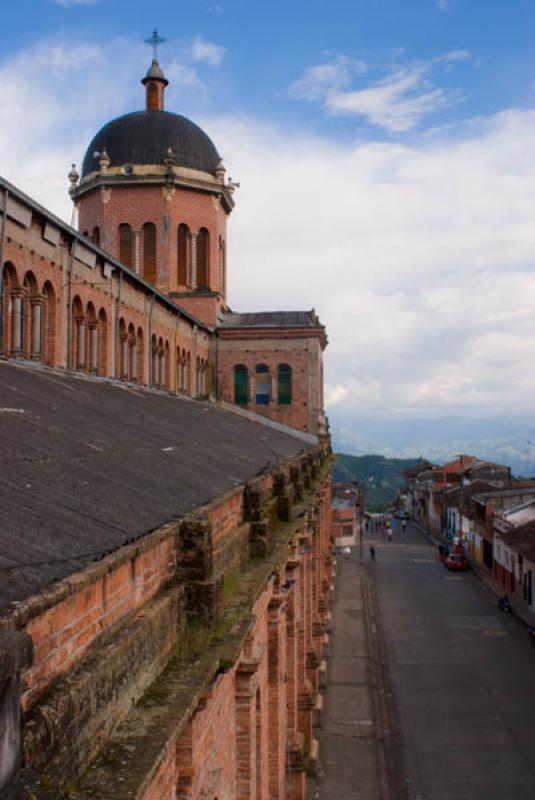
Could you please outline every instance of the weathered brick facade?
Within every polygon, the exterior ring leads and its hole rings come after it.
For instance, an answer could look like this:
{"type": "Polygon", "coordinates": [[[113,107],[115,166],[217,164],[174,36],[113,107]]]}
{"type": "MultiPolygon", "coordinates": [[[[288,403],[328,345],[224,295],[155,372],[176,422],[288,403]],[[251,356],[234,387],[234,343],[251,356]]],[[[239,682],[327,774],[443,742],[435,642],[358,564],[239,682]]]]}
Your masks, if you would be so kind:
{"type": "Polygon", "coordinates": [[[56,798],[73,786],[77,797],[128,798],[171,800],[175,798],[304,798],[305,774],[314,753],[313,722],[333,567],[331,556],[329,455],[322,447],[222,497],[60,583],[46,593],[29,599],[0,617],[0,630],[25,632],[33,640],[33,664],[22,672],[23,744],[25,767],[44,775],[56,798]]]}
{"type": "MultiPolygon", "coordinates": [[[[224,447],[212,472],[201,459],[218,439],[200,445],[194,435],[181,452],[184,484],[205,464],[202,504],[187,502],[187,513],[170,513],[132,538],[126,534],[85,568],[69,556],[61,578],[52,571],[45,586],[0,611],[0,729],[9,729],[9,766],[0,772],[0,796],[23,765],[25,798],[110,798],[128,800],[305,800],[305,775],[315,757],[314,725],[333,573],[330,513],[330,454],[323,413],[322,364],[326,335],[314,312],[278,312],[254,324],[227,308],[226,226],[235,190],[209,138],[190,122],[162,110],[166,81],[156,61],[146,75],[147,111],[121,118],[103,129],[98,149],[88,148],[81,181],[74,167],[69,176],[81,232],[74,230],[5,181],[0,180],[0,358],[16,361],[5,370],[31,370],[65,388],[55,414],[68,414],[73,389],[57,378],[133,395],[134,385],[161,390],[135,394],[173,402],[172,437],[185,407],[198,408],[208,427],[215,412],[225,418],[213,422],[213,438],[230,428],[229,416],[250,427],[243,414],[170,397],[169,393],[223,401],[301,432],[291,434],[265,420],[247,429],[256,440],[228,440],[239,456],[234,463],[224,447]],[[251,444],[268,439],[266,429],[299,444],[281,461],[272,447],[249,479],[234,480],[228,464],[252,465],[251,444]],[[185,133],[187,147],[152,137],[137,142],[139,159],[125,157],[127,136],[112,134],[112,127],[148,125],[185,133]],[[18,740],[19,710],[22,714],[22,743],[18,740]]],[[[33,559],[24,568],[47,565],[47,545],[54,551],[50,564],[58,563],[58,544],[48,524],[42,548],[33,549],[39,537],[38,527],[19,532],[31,539],[33,559]]],[[[72,468],[83,472],[60,511],[68,514],[93,473],[84,471],[84,447],[72,457],[72,468]]],[[[114,499],[113,476],[102,484],[97,504],[114,499]]],[[[160,487],[165,481],[168,465],[148,460],[160,487]]],[[[159,453],[176,449],[161,433],[150,445],[159,453]]],[[[99,432],[91,451],[106,452],[106,436],[99,432]]],[[[65,502],[61,483],[49,504],[65,502]]],[[[137,451],[116,456],[124,468],[137,451]]],[[[84,401],[101,410],[100,401],[88,393],[84,401]]],[[[126,436],[135,445],[137,418],[126,436]]],[[[69,545],[80,532],[68,529],[69,545]]],[[[153,419],[143,418],[150,431],[153,419]]]]}

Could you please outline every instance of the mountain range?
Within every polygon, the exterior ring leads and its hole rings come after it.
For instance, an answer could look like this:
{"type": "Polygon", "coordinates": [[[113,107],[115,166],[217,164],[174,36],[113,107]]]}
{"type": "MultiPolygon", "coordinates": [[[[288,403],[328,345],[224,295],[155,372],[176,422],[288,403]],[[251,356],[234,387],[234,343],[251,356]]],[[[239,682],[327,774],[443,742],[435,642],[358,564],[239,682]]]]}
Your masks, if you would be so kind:
{"type": "Polygon", "coordinates": [[[392,417],[386,418],[361,417],[337,412],[330,421],[334,452],[356,455],[379,454],[389,458],[425,458],[438,464],[462,453],[509,465],[514,475],[530,476],[535,473],[535,417],[514,417],[500,416],[477,418],[473,417],[401,418],[392,417]]]}

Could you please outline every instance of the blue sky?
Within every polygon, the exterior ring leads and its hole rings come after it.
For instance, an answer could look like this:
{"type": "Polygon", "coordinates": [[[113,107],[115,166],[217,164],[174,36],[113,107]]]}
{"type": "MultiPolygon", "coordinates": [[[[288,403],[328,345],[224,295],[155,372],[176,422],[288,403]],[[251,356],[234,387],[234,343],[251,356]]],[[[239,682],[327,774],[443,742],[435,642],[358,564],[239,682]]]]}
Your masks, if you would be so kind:
{"type": "Polygon", "coordinates": [[[535,119],[535,4],[530,0],[319,0],[261,3],[247,2],[104,0],[21,0],[4,8],[0,33],[0,172],[68,220],[71,215],[65,180],[72,161],[80,163],[90,138],[106,120],[144,105],[140,80],[150,60],[150,49],[142,43],[156,25],[166,39],[159,56],[170,82],[166,107],[191,117],[212,136],[233,178],[242,182],[230,227],[229,280],[231,305],[238,310],[316,307],[329,332],[326,368],[328,410],[335,430],[367,415],[375,419],[531,417],[535,388],[535,119]]]}

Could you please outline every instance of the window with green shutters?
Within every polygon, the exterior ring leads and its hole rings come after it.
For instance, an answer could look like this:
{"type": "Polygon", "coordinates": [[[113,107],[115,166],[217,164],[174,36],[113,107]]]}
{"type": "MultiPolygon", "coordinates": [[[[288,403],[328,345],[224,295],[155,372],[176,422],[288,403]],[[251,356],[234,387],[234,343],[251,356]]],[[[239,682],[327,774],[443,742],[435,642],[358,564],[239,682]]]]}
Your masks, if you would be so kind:
{"type": "Polygon", "coordinates": [[[248,371],[246,366],[242,365],[237,365],[234,369],[234,401],[236,404],[247,405],[248,401],[248,371]]]}
{"type": "Polygon", "coordinates": [[[281,405],[287,405],[292,403],[292,371],[290,366],[286,364],[282,364],[278,366],[278,403],[281,405]]]}

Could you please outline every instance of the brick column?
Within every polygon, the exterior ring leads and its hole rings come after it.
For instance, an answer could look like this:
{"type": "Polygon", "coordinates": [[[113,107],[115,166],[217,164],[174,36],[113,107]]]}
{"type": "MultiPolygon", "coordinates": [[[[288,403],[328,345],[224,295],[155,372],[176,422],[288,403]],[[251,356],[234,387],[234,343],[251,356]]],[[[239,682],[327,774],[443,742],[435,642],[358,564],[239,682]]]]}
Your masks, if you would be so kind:
{"type": "Polygon", "coordinates": [[[31,357],[34,359],[41,359],[42,355],[43,329],[43,307],[44,299],[40,297],[36,297],[31,299],[31,357]]]}
{"type": "Polygon", "coordinates": [[[23,297],[21,293],[12,294],[11,309],[11,350],[12,354],[16,355],[20,354],[22,342],[21,337],[21,323],[22,305],[23,297]]]}
{"type": "Polygon", "coordinates": [[[236,800],[255,800],[257,796],[257,771],[261,770],[261,765],[257,763],[257,747],[256,700],[257,684],[256,675],[259,665],[258,661],[253,659],[240,662],[237,668],[235,681],[236,737],[236,800]]]}
{"type": "Polygon", "coordinates": [[[192,289],[197,289],[197,234],[191,233],[191,261],[190,284],[192,289]]]}
{"type": "Polygon", "coordinates": [[[287,736],[287,692],[288,678],[286,668],[286,624],[285,615],[286,607],[285,596],[281,594],[273,596],[268,607],[268,711],[269,729],[268,733],[269,793],[270,800],[286,800],[285,791],[287,736]]]}

